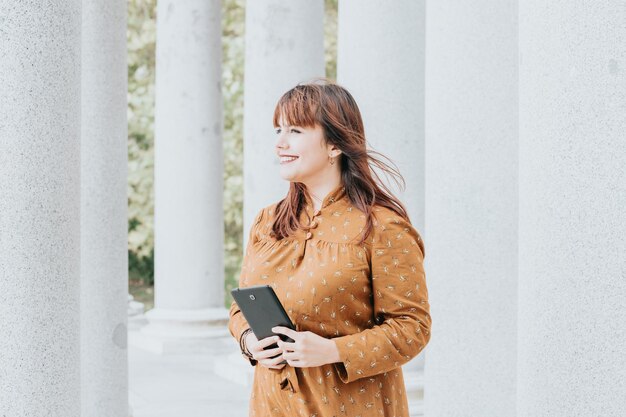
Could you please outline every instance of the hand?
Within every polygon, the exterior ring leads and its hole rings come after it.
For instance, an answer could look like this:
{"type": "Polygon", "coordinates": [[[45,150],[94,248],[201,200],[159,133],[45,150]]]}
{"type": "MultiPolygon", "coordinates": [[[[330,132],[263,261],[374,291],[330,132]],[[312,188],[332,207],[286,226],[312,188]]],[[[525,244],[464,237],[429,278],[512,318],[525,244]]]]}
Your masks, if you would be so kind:
{"type": "Polygon", "coordinates": [[[339,352],[335,343],[332,339],[328,339],[309,331],[299,332],[282,326],[272,327],[272,331],[289,337],[295,342],[291,343],[280,340],[277,345],[282,349],[282,356],[291,367],[312,367],[324,365],[330,363],[340,362],[339,352]]]}
{"type": "Polygon", "coordinates": [[[281,369],[286,365],[279,363],[285,361],[281,354],[282,350],[280,347],[264,350],[264,348],[273,344],[280,340],[278,336],[273,336],[265,338],[260,341],[257,339],[253,332],[249,332],[246,336],[246,345],[255,360],[257,360],[260,365],[272,369],[281,369]],[[275,358],[271,358],[276,355],[280,355],[275,358]]]}

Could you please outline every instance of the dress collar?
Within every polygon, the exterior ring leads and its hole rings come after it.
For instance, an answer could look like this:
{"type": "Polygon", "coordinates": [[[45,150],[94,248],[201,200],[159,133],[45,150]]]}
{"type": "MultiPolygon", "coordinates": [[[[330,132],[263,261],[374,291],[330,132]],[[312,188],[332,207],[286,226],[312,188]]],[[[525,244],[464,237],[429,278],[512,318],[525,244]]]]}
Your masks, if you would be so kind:
{"type": "MultiPolygon", "coordinates": [[[[320,210],[321,210],[345,197],[345,185],[341,184],[335,188],[325,196],[322,202],[320,210]]],[[[314,206],[311,198],[310,198],[305,191],[304,195],[305,197],[305,207],[307,211],[312,212],[314,206]]]]}

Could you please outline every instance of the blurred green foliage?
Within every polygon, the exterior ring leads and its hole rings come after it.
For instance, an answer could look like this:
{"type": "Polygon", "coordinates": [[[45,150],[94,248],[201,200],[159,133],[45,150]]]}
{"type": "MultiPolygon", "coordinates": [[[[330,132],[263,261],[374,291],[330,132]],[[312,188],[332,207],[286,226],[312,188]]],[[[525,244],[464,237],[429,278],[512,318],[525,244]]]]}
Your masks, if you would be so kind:
{"type": "MultiPolygon", "coordinates": [[[[154,285],[154,234],[153,229],[154,207],[153,175],[154,171],[154,105],[156,0],[128,0],[128,121],[129,133],[128,148],[129,168],[128,183],[129,277],[133,282],[154,285]]],[[[230,289],[237,286],[243,251],[243,107],[245,0],[222,0],[222,13],[223,78],[222,83],[224,110],[224,198],[223,202],[225,237],[224,245],[226,306],[230,304],[230,289]]],[[[325,39],[326,77],[336,79],[336,52],[337,0],[325,0],[325,39]]]]}
{"type": "Polygon", "coordinates": [[[336,81],[337,67],[337,26],[338,4],[338,0],[325,0],[324,34],[325,57],[326,69],[326,77],[336,81]]]}
{"type": "Polygon", "coordinates": [[[153,221],[154,207],[153,203],[154,133],[154,91],[155,59],[155,32],[156,0],[129,0],[128,7],[127,41],[128,61],[128,167],[128,223],[129,279],[142,281],[146,284],[152,284],[154,273],[154,244],[153,221]]]}
{"type": "Polygon", "coordinates": [[[238,281],[243,252],[243,114],[244,110],[243,97],[245,42],[245,0],[227,0],[222,3],[222,27],[223,79],[222,88],[224,104],[224,209],[225,245],[224,249],[225,279],[225,304],[229,305],[231,298],[230,290],[238,285],[238,281]]]}

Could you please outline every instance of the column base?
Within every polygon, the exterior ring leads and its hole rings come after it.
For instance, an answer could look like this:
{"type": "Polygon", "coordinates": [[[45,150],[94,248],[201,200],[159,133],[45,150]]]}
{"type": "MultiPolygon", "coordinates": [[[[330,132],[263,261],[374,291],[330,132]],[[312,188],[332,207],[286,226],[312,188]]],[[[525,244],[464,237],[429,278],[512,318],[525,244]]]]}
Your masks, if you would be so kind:
{"type": "Polygon", "coordinates": [[[142,327],[137,331],[129,332],[129,343],[134,346],[158,354],[217,354],[232,351],[232,347],[229,343],[231,338],[227,326],[229,315],[227,309],[214,308],[186,310],[155,308],[144,314],[148,324],[142,327]]]}
{"type": "Polygon", "coordinates": [[[134,297],[130,294],[128,294],[128,317],[133,316],[140,315],[144,313],[144,304],[140,302],[134,300],[134,297]]]}
{"type": "Polygon", "coordinates": [[[144,326],[148,323],[146,319],[144,313],[144,304],[139,302],[135,301],[133,296],[129,294],[128,297],[128,320],[127,327],[129,331],[137,330],[144,326]]]}

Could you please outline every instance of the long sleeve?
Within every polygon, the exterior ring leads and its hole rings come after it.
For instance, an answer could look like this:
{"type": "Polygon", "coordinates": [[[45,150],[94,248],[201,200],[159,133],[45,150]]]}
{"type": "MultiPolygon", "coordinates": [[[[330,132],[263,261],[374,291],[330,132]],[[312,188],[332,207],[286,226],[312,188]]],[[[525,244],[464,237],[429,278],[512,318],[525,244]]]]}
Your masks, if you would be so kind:
{"type": "MultiPolygon", "coordinates": [[[[252,224],[242,262],[242,266],[239,278],[239,286],[241,287],[244,278],[248,272],[252,256],[252,249],[254,244],[258,240],[256,231],[264,216],[264,209],[262,209],[256,216],[252,224]]],[[[248,323],[244,317],[235,301],[233,299],[229,313],[229,322],[228,326],[231,334],[236,340],[239,343],[242,333],[250,327],[248,323]]],[[[253,359],[250,359],[251,365],[255,365],[257,361],[253,359]]]]}
{"type": "Polygon", "coordinates": [[[429,341],[431,324],[430,309],[423,265],[424,249],[422,239],[410,223],[395,214],[380,220],[377,226],[379,236],[372,242],[371,271],[374,315],[377,324],[370,328],[354,334],[334,338],[342,361],[334,364],[343,382],[348,383],[360,378],[367,377],[389,371],[404,364],[420,353],[429,341]]]}

